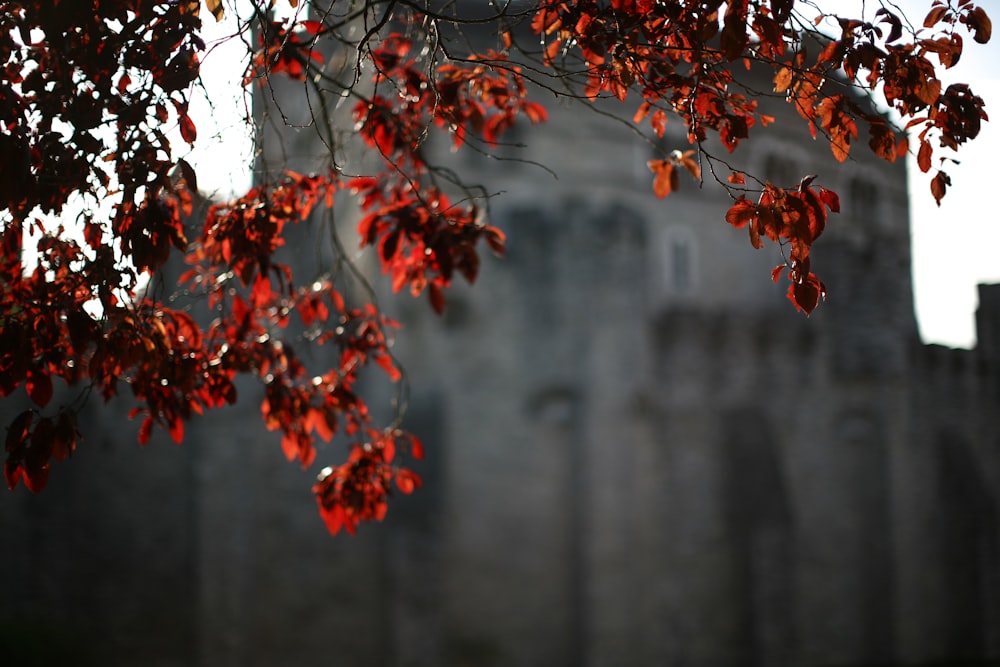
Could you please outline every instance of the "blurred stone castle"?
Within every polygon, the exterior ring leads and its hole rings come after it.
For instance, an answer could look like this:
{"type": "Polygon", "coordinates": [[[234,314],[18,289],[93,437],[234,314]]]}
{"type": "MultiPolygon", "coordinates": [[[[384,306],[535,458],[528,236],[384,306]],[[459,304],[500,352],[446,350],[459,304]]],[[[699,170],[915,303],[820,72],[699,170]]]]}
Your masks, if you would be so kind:
{"type": "MultiPolygon", "coordinates": [[[[509,235],[509,259],[488,262],[474,289],[455,288],[443,319],[421,302],[391,301],[406,324],[397,349],[414,391],[406,424],[428,444],[424,490],[395,502],[384,525],[365,527],[357,537],[330,538],[316,517],[307,474],[285,463],[275,437],[259,427],[257,399],[246,389],[238,405],[193,424],[183,448],[160,440],[140,452],[132,425],[96,404],[81,420],[90,436],[71,463],[56,465],[46,493],[34,498],[22,488],[1,500],[0,663],[16,665],[67,653],[76,665],[223,665],[731,666],[944,664],[1000,658],[1000,505],[1000,287],[981,288],[976,350],[951,350],[919,343],[912,306],[905,167],[877,162],[861,145],[847,164],[836,165],[826,147],[778,122],[741,150],[742,167],[788,186],[809,172],[841,194],[843,207],[815,249],[814,265],[831,295],[810,319],[796,313],[768,273],[782,258],[774,246],[758,251],[723,219],[727,199],[710,183],[687,182],[664,202],[650,194],[649,143],[579,107],[556,105],[547,126],[518,128],[504,160],[460,153],[458,169],[507,194],[491,202],[494,219],[509,235]],[[545,164],[557,178],[520,160],[545,164]]],[[[284,150],[306,156],[314,133],[286,131],[284,150]]],[[[675,121],[665,140],[683,148],[675,121]]]]}

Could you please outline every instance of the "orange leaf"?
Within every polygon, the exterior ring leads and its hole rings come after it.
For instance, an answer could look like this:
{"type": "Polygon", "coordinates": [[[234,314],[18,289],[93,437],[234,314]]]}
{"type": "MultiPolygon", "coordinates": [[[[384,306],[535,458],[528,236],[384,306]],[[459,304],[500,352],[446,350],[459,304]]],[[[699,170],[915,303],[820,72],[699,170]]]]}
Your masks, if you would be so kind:
{"type": "Polygon", "coordinates": [[[782,67],[775,76],[774,81],[775,85],[774,92],[779,93],[783,93],[787,91],[792,82],[792,70],[788,67],[782,67]]]}
{"type": "Polygon", "coordinates": [[[949,8],[946,6],[934,6],[930,11],[925,18],[922,26],[926,28],[931,28],[936,24],[941,21],[949,8]]]}
{"type": "Polygon", "coordinates": [[[917,158],[918,166],[923,173],[928,172],[931,167],[932,148],[930,144],[926,139],[922,139],[917,158]]]}
{"type": "Polygon", "coordinates": [[[443,314],[446,303],[442,289],[436,284],[433,283],[428,286],[428,294],[433,310],[439,315],[443,314]]]}
{"type": "Polygon", "coordinates": [[[654,181],[653,188],[655,195],[659,198],[664,198],[677,188],[677,175],[673,164],[666,160],[650,160],[647,165],[654,175],[654,181]]]}
{"type": "Polygon", "coordinates": [[[205,0],[205,5],[218,21],[222,20],[224,16],[224,8],[221,0],[205,0]]]}
{"type": "Polygon", "coordinates": [[[701,180],[701,169],[698,163],[693,159],[694,151],[692,150],[684,153],[678,160],[679,164],[683,167],[697,180],[701,180]]]}

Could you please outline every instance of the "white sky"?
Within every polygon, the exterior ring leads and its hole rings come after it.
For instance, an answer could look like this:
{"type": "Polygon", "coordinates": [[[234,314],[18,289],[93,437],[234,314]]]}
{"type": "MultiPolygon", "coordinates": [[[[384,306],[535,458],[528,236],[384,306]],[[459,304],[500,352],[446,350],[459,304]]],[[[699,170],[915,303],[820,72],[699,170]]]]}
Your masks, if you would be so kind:
{"type": "MultiPolygon", "coordinates": [[[[995,177],[996,149],[1000,133],[1000,37],[996,33],[988,45],[976,44],[962,28],[965,51],[959,64],[944,74],[944,84],[960,81],[971,84],[973,91],[986,101],[986,110],[993,122],[984,124],[980,136],[959,152],[960,165],[946,167],[953,183],[939,209],[929,193],[929,174],[921,174],[912,158],[909,165],[911,201],[911,218],[916,311],[923,340],[955,346],[970,347],[975,341],[974,314],[977,304],[976,283],[1000,281],[1000,222],[990,196],[998,185],[995,177]]],[[[909,14],[914,24],[919,26],[931,5],[930,0],[901,0],[898,4],[909,14]]],[[[994,24],[1000,29],[1000,5],[991,0],[981,0],[978,4],[989,11],[994,24]]]]}
{"type": "MultiPolygon", "coordinates": [[[[915,308],[923,340],[954,346],[971,347],[975,342],[974,313],[977,303],[976,283],[1000,281],[1000,221],[989,197],[997,186],[994,150],[1000,135],[1000,35],[984,46],[976,43],[962,30],[966,51],[958,65],[945,73],[944,84],[960,81],[971,84],[973,91],[983,97],[995,122],[985,124],[979,137],[959,153],[960,164],[947,167],[953,183],[939,209],[929,192],[929,175],[920,173],[911,158],[910,179],[915,308]]],[[[245,140],[245,127],[240,121],[246,107],[240,96],[241,69],[233,66],[245,48],[240,44],[220,44],[206,57],[203,78],[216,104],[215,110],[192,102],[192,110],[199,132],[199,149],[187,157],[197,168],[200,189],[208,193],[237,191],[249,185],[250,146],[245,140]],[[215,133],[220,133],[221,141],[209,140],[215,133]]],[[[931,0],[896,0],[915,26],[919,26],[931,5],[931,0]]],[[[231,33],[234,25],[227,21],[219,25],[206,15],[206,42],[231,33]]],[[[863,0],[839,0],[823,5],[844,15],[863,4],[863,0]]],[[[980,0],[996,23],[1000,26],[1000,14],[992,0],[980,0]]],[[[870,0],[865,4],[870,19],[878,5],[870,0]]]]}

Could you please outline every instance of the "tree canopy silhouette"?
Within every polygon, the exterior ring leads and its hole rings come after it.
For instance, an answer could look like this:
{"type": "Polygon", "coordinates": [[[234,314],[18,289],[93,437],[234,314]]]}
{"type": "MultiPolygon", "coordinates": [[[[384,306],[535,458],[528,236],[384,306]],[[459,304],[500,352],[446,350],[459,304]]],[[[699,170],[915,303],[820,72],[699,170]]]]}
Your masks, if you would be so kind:
{"type": "Polygon", "coordinates": [[[537,90],[590,103],[619,100],[624,121],[662,137],[668,121],[683,123],[689,145],[648,162],[657,197],[676,191],[681,171],[727,190],[733,201],[718,219],[748,231],[752,247],[781,243],[785,260],[771,277],[788,280],[788,299],[807,315],[819,305],[826,288],[811,269],[811,250],[840,199],[808,174],[797,183],[778,183],[732,168],[713,145],[731,153],[758,128],[775,120],[758,110],[758,95],[745,82],[751,68],[767,70],[773,94],[787,101],[814,137],[824,137],[837,160],[845,161],[860,142],[888,163],[914,153],[921,171],[932,173],[931,194],[939,202],[951,181],[944,168],[960,146],[978,135],[985,104],[966,84],[941,85],[940,72],[959,62],[967,38],[986,43],[992,26],[984,9],[968,0],[933,0],[925,17],[905,17],[887,0],[870,3],[866,16],[841,16],[802,0],[522,0],[475,5],[414,0],[287,0],[293,17],[278,21],[265,0],[245,0],[239,9],[219,0],[32,0],[0,5],[0,44],[5,72],[0,82],[0,200],[3,210],[0,324],[0,397],[23,389],[35,407],[21,412],[7,428],[4,471],[7,484],[42,491],[53,463],[70,457],[87,428],[75,417],[82,401],[95,392],[106,401],[128,389],[142,445],[160,427],[179,443],[192,416],[238,401],[235,379],[248,375],[263,384],[262,420],[266,429],[278,432],[285,455],[307,467],[315,461],[318,440],[346,436],[347,458],[324,469],[313,489],[323,518],[332,533],[384,516],[392,489],[408,494],[421,484],[406,462],[424,455],[421,442],[394,422],[377,424],[356,384],[372,363],[396,383],[402,376],[389,345],[396,325],[374,301],[343,288],[353,269],[332,212],[335,198],[353,200],[362,212],[355,231],[363,246],[370,246],[395,290],[427,295],[434,311],[443,312],[448,288],[456,278],[476,281],[482,247],[502,256],[506,237],[489,220],[484,193],[421,150],[430,134],[446,135],[456,150],[495,151],[515,122],[545,123],[549,117],[537,90]],[[203,20],[221,19],[226,12],[239,13],[234,36],[247,46],[244,86],[268,87],[282,78],[302,84],[326,163],[317,173],[298,173],[268,165],[247,192],[199,208],[197,174],[172,141],[194,146],[200,137],[189,108],[207,46],[200,35],[203,20]],[[323,217],[339,251],[337,263],[321,274],[299,275],[275,257],[289,227],[311,216],[323,217]],[[187,263],[176,290],[207,305],[215,319],[198,322],[183,305],[144,287],[174,257],[187,263]],[[331,367],[314,368],[295,353],[301,344],[333,348],[331,367]],[[879,91],[905,125],[898,129],[857,92],[879,91]],[[69,403],[53,408],[54,380],[77,391],[69,403]],[[346,136],[363,144],[361,160],[345,159],[346,136]],[[347,99],[349,114],[335,109],[347,99]]]}

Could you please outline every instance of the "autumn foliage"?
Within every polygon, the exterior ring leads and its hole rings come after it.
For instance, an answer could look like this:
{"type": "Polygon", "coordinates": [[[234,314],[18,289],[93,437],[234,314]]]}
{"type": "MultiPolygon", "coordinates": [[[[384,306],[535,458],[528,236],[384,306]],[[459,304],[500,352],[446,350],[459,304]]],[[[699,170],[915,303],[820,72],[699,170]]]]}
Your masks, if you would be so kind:
{"type": "Polygon", "coordinates": [[[394,290],[423,294],[440,314],[455,277],[476,281],[483,247],[502,256],[506,237],[487,220],[485,202],[454,173],[428,161],[422,148],[429,133],[445,134],[456,150],[493,151],[516,122],[545,123],[548,114],[531,92],[548,88],[586,104],[600,99],[634,101],[626,120],[662,138],[667,122],[684,124],[689,144],[649,162],[654,193],[661,198],[678,189],[681,176],[714,181],[733,198],[718,218],[747,231],[753,248],[779,243],[784,260],[772,277],[788,279],[788,299],[808,314],[820,304],[826,289],[812,269],[812,246],[839,208],[838,195],[807,174],[797,183],[771,183],[754,174],[731,170],[713,146],[732,153],[758,128],[773,122],[739,80],[751,70],[767,72],[771,94],[787,101],[814,137],[824,138],[837,161],[847,160],[860,143],[889,163],[913,153],[938,202],[951,182],[943,167],[986,119],[983,102],[967,85],[942,86],[938,74],[962,58],[965,38],[988,42],[992,24],[983,8],[967,0],[933,0],[923,21],[912,23],[885,1],[864,17],[825,15],[795,0],[584,0],[497,5],[495,13],[421,2],[361,3],[345,8],[316,1],[302,20],[275,21],[265,0],[253,0],[239,26],[250,49],[244,85],[261,88],[280,78],[299,82],[316,99],[347,98],[348,111],[339,115],[317,102],[314,119],[322,134],[340,123],[353,129],[367,152],[364,169],[343,164],[331,138],[328,166],[315,175],[280,171],[230,200],[199,206],[197,173],[170,141],[191,145],[201,140],[188,108],[206,46],[199,35],[202,21],[234,10],[220,0],[38,0],[0,4],[0,47],[5,71],[0,86],[0,205],[3,209],[0,324],[0,396],[24,390],[34,407],[17,415],[6,431],[6,484],[42,491],[53,463],[71,456],[88,427],[76,418],[81,401],[92,394],[106,400],[127,392],[141,445],[159,427],[180,444],[190,418],[237,401],[237,377],[255,377],[264,388],[260,416],[289,459],[312,465],[320,442],[337,440],[342,462],[325,468],[312,490],[331,533],[384,517],[393,492],[412,493],[421,483],[406,462],[423,456],[423,444],[396,424],[377,425],[357,387],[370,366],[396,383],[402,375],[389,347],[398,327],[373,301],[343,287],[351,250],[327,273],[300,275],[276,258],[290,228],[348,199],[358,207],[357,238],[372,249],[394,290]],[[203,319],[146,285],[173,263],[185,265],[176,289],[212,313],[203,319]],[[905,134],[856,93],[877,90],[904,121],[905,134]],[[315,368],[295,353],[302,344],[324,348],[332,365],[315,368]],[[52,402],[61,384],[79,392],[58,408],[52,402]],[[465,30],[470,36],[463,51],[441,36],[465,30]]]}

